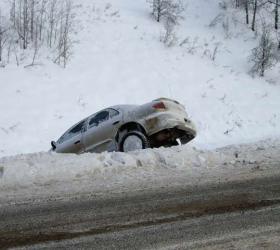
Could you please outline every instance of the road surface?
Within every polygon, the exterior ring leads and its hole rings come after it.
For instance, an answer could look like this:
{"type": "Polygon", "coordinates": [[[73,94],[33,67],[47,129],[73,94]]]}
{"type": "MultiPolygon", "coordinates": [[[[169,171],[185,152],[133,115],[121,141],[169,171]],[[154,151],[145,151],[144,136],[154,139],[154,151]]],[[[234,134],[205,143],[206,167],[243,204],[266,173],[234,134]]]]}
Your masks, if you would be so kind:
{"type": "Polygon", "coordinates": [[[250,180],[244,180],[196,186],[183,186],[169,187],[138,192],[113,194],[107,197],[97,197],[92,193],[85,194],[62,200],[41,200],[34,202],[29,201],[18,204],[1,204],[0,211],[0,247],[4,249],[11,248],[36,249],[187,249],[279,249],[280,243],[280,174],[272,176],[265,176],[250,180]]]}

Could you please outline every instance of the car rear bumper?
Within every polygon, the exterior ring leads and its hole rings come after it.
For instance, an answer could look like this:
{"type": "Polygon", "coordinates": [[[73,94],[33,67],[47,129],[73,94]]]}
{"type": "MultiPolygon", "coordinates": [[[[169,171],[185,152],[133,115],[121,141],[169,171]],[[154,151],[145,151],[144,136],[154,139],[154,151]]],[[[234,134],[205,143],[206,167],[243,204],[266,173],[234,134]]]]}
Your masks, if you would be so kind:
{"type": "Polygon", "coordinates": [[[146,131],[149,136],[157,133],[163,130],[169,129],[173,129],[175,128],[195,137],[197,133],[196,130],[195,126],[192,121],[191,121],[186,117],[167,112],[162,112],[164,113],[159,113],[150,117],[148,117],[145,121],[145,125],[146,131]]]}
{"type": "Polygon", "coordinates": [[[194,129],[194,125],[190,126],[183,125],[180,125],[176,126],[176,128],[187,133],[188,134],[192,135],[194,138],[197,134],[197,132],[195,128],[194,129]]]}

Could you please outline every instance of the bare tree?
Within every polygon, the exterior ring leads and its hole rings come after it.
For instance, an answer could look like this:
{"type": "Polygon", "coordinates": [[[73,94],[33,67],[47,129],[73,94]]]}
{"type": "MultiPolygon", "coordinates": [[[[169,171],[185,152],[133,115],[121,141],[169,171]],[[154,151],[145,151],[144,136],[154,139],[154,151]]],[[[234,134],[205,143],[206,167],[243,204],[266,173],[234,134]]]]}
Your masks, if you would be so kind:
{"type": "Polygon", "coordinates": [[[257,13],[259,10],[260,9],[265,6],[269,3],[271,3],[271,1],[269,0],[252,0],[254,1],[253,4],[253,12],[252,25],[251,27],[252,31],[255,31],[256,27],[256,19],[257,13]]]}
{"type": "Polygon", "coordinates": [[[3,26],[1,13],[0,22],[0,61],[2,61],[4,49],[5,49],[7,57],[8,62],[12,53],[15,55],[18,66],[22,59],[19,55],[28,54],[26,53],[19,53],[23,50],[29,51],[34,50],[32,61],[33,62],[27,66],[31,66],[35,64],[35,60],[38,56],[40,48],[44,46],[51,48],[54,57],[54,61],[64,66],[65,67],[72,53],[71,49],[73,44],[72,37],[74,20],[73,9],[74,7],[73,0],[9,0],[10,5],[9,16],[6,16],[7,24],[3,26]],[[4,48],[4,44],[8,44],[5,48],[4,48]]]}
{"type": "Polygon", "coordinates": [[[179,21],[182,17],[182,13],[184,10],[183,4],[182,4],[181,0],[172,0],[174,1],[170,1],[166,14],[165,13],[166,18],[168,18],[171,23],[172,21],[175,25],[179,23],[179,21]]]}
{"type": "Polygon", "coordinates": [[[57,8],[57,0],[51,0],[50,5],[48,17],[48,24],[49,22],[48,29],[48,44],[51,49],[54,41],[55,30],[56,20],[58,19],[57,8]]]}
{"type": "MultiPolygon", "coordinates": [[[[256,31],[257,27],[258,20],[257,19],[258,12],[265,10],[267,14],[268,13],[272,12],[273,18],[274,18],[273,22],[273,26],[276,31],[276,38],[278,46],[279,51],[280,49],[280,40],[279,36],[280,36],[278,31],[279,29],[279,12],[280,0],[232,0],[233,4],[236,8],[242,7],[243,8],[244,7],[246,15],[246,23],[249,24],[250,20],[249,21],[250,14],[250,10],[252,10],[252,20],[251,25],[250,27],[252,31],[256,31]]],[[[261,23],[263,23],[263,20],[261,20],[261,23]]]]}
{"type": "Polygon", "coordinates": [[[152,10],[152,14],[155,18],[157,22],[160,22],[162,18],[168,17],[170,20],[171,18],[174,23],[178,22],[178,20],[181,16],[181,14],[184,8],[182,3],[181,0],[149,0],[147,1],[151,4],[152,10]]]}
{"type": "Polygon", "coordinates": [[[2,17],[2,12],[0,8],[0,61],[1,63],[3,59],[3,55],[4,47],[8,39],[7,33],[9,29],[9,28],[5,22],[3,16],[2,17]]]}
{"type": "Polygon", "coordinates": [[[72,15],[72,10],[73,6],[71,0],[66,0],[65,5],[65,6],[61,11],[60,27],[60,31],[58,44],[57,48],[58,54],[57,58],[55,60],[56,63],[61,64],[65,67],[70,58],[71,54],[71,52],[72,42],[70,37],[72,29],[73,22],[72,15]]]}
{"type": "Polygon", "coordinates": [[[270,32],[268,28],[264,26],[263,28],[261,37],[258,46],[252,50],[252,54],[249,59],[249,61],[253,62],[253,65],[251,71],[252,74],[259,73],[261,77],[263,77],[266,70],[272,67],[276,62],[275,51],[275,47],[276,47],[272,40],[270,36],[270,32]]]}
{"type": "Polygon", "coordinates": [[[239,8],[241,4],[241,0],[234,0],[234,2],[235,8],[239,8]]]}
{"type": "Polygon", "coordinates": [[[30,0],[30,4],[29,2],[30,6],[30,31],[31,39],[33,42],[34,37],[34,33],[35,19],[35,0],[30,0]]]}
{"type": "Polygon", "coordinates": [[[11,2],[10,13],[10,19],[12,23],[13,27],[16,27],[16,0],[12,0],[11,2]]]}
{"type": "Polygon", "coordinates": [[[232,0],[234,1],[233,3],[236,9],[237,8],[244,8],[246,16],[245,15],[246,19],[246,24],[249,24],[249,8],[252,1],[253,0],[232,0]]]}
{"type": "Polygon", "coordinates": [[[171,47],[176,43],[177,39],[175,31],[175,24],[172,19],[168,18],[165,20],[164,27],[164,33],[161,35],[160,40],[162,42],[168,47],[171,47]]]}

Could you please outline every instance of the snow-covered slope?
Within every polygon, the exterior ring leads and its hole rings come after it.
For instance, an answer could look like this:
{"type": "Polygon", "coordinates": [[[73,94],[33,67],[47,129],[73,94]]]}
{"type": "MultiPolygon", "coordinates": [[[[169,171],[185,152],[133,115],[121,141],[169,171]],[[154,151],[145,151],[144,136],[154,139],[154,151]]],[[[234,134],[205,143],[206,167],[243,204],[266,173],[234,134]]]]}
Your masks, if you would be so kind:
{"type": "MultiPolygon", "coordinates": [[[[247,28],[240,22],[229,26],[229,33],[224,31],[223,24],[209,25],[223,10],[219,8],[218,1],[204,0],[188,1],[183,20],[177,30],[178,45],[168,49],[158,40],[164,27],[151,19],[149,6],[145,0],[132,1],[128,0],[105,1],[101,0],[75,0],[78,24],[75,44],[72,59],[67,68],[63,69],[41,56],[42,66],[25,68],[12,65],[0,69],[1,90],[0,95],[0,156],[48,150],[50,140],[55,139],[75,122],[105,107],[116,104],[140,104],[162,96],[176,98],[185,105],[189,114],[198,127],[198,136],[193,143],[196,147],[211,148],[236,143],[241,143],[280,135],[280,93],[279,66],[269,73],[265,79],[253,78],[247,74],[250,67],[247,61],[250,50],[257,42],[253,34],[242,32],[247,28]],[[213,62],[210,57],[218,43],[217,59],[213,62]]],[[[234,15],[224,13],[223,20],[234,15]]]]}

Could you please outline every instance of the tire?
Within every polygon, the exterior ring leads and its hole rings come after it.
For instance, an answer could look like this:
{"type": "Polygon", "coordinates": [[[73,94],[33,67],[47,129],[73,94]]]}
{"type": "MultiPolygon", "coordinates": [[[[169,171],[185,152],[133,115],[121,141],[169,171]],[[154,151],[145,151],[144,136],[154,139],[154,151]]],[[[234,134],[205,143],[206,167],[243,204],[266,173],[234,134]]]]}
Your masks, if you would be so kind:
{"type": "Polygon", "coordinates": [[[120,145],[120,151],[123,152],[127,152],[144,149],[151,147],[147,138],[142,132],[135,130],[126,133],[121,140],[120,145]]]}

